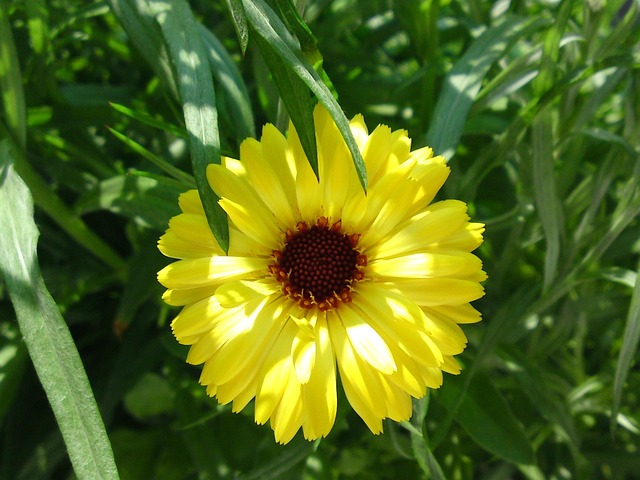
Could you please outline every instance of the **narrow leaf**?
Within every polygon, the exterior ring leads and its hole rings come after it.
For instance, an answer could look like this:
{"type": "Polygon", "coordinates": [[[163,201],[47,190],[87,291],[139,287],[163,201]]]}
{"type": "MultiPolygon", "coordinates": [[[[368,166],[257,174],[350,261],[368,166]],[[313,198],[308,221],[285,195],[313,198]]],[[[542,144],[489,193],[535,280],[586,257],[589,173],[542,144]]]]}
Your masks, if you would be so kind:
{"type": "Polygon", "coordinates": [[[454,155],[465,125],[468,113],[479,91],[485,76],[494,62],[500,58],[506,52],[513,42],[531,30],[543,25],[546,21],[536,18],[530,20],[515,17],[511,17],[500,24],[485,31],[479,36],[446,76],[441,94],[434,111],[432,123],[426,136],[426,143],[433,148],[436,153],[451,159],[454,155]]]}
{"type": "Polygon", "coordinates": [[[169,3],[158,3],[156,12],[175,72],[177,84],[181,99],[191,154],[194,175],[210,228],[221,248],[227,252],[229,247],[229,234],[226,214],[218,204],[218,198],[208,184],[206,173],[207,166],[212,163],[220,163],[220,145],[218,127],[218,120],[212,76],[205,49],[200,40],[200,31],[189,6],[185,1],[179,0],[169,3]]]}
{"type": "Polygon", "coordinates": [[[4,161],[0,173],[0,204],[12,207],[0,209],[0,268],[15,310],[22,336],[56,418],[66,445],[76,475],[80,480],[117,479],[118,475],[107,435],[80,358],[65,322],[44,284],[38,264],[36,251],[38,231],[33,220],[33,203],[28,190],[9,162],[9,149],[6,141],[0,144],[0,157],[4,161]]]}
{"type": "Polygon", "coordinates": [[[178,98],[178,92],[171,67],[171,63],[165,46],[162,40],[162,35],[156,22],[149,2],[142,2],[135,0],[107,0],[108,4],[127,34],[130,40],[156,74],[168,88],[174,98],[178,98]]]}
{"type": "MultiPolygon", "coordinates": [[[[329,89],[322,80],[320,76],[308,63],[302,56],[300,49],[282,22],[269,6],[262,0],[243,0],[244,9],[249,23],[256,34],[260,36],[265,42],[269,43],[296,76],[300,78],[327,109],[338,127],[351,153],[355,168],[362,186],[366,190],[367,186],[366,177],[366,169],[361,153],[350,129],[349,123],[342,110],[329,89]]],[[[305,153],[312,148],[308,144],[305,148],[305,153]]],[[[294,123],[297,129],[305,127],[294,123]]]]}
{"type": "Polygon", "coordinates": [[[561,241],[563,236],[564,224],[562,209],[562,202],[558,195],[555,181],[554,164],[553,136],[551,110],[547,108],[540,113],[532,125],[532,166],[534,197],[537,212],[541,222],[546,242],[543,285],[543,290],[550,288],[554,279],[556,278],[561,250],[561,241]]]}
{"type": "Polygon", "coordinates": [[[193,177],[172,165],[165,160],[157,156],[142,146],[111,127],[106,128],[118,139],[124,143],[137,153],[148,160],[169,175],[188,187],[192,187],[194,183],[193,177]]]}
{"type": "Polygon", "coordinates": [[[256,34],[255,41],[273,77],[282,99],[293,122],[308,160],[315,174],[319,177],[316,140],[313,113],[313,104],[310,92],[304,82],[291,71],[271,44],[256,34]]]}
{"type": "Polygon", "coordinates": [[[622,399],[623,388],[631,367],[633,361],[636,356],[640,339],[640,268],[636,277],[631,301],[631,305],[629,310],[624,332],[622,338],[622,345],[618,359],[614,380],[613,393],[613,408],[611,416],[611,422],[612,426],[616,424],[619,411],[622,399]]]}
{"type": "Polygon", "coordinates": [[[477,372],[471,381],[465,395],[463,391],[463,378],[449,377],[442,388],[438,391],[437,398],[438,402],[446,408],[456,403],[460,395],[464,394],[461,405],[456,414],[456,420],[481,447],[494,454],[508,461],[519,464],[531,464],[535,461],[532,447],[521,425],[513,414],[507,402],[493,384],[488,376],[477,372]]]}
{"type": "Polygon", "coordinates": [[[170,218],[181,213],[177,203],[179,195],[185,190],[184,185],[161,178],[137,175],[121,175],[102,181],[93,189],[79,199],[75,206],[76,211],[83,214],[98,210],[107,210],[130,219],[142,226],[162,231],[166,229],[170,218]]]}
{"type": "Polygon", "coordinates": [[[237,140],[241,141],[248,137],[255,137],[255,129],[251,103],[244,81],[226,48],[210,30],[199,24],[203,44],[207,51],[211,69],[219,93],[224,94],[222,100],[218,102],[218,107],[224,109],[220,116],[223,120],[229,118],[234,124],[228,129],[233,131],[237,140]]]}
{"type": "Polygon", "coordinates": [[[1,2],[0,7],[0,88],[2,103],[4,107],[4,114],[9,128],[23,149],[26,143],[26,111],[20,64],[15,47],[6,9],[6,2],[1,2]]]}
{"type": "Polygon", "coordinates": [[[247,22],[243,7],[242,0],[225,0],[233,21],[234,26],[239,41],[242,53],[245,54],[248,44],[249,36],[247,22]]]}

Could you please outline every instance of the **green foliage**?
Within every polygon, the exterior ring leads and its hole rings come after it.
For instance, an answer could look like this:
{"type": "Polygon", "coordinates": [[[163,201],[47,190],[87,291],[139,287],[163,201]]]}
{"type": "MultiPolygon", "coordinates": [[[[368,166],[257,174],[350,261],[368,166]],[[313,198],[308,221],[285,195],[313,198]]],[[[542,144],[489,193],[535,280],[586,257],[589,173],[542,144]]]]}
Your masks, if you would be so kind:
{"type": "MultiPolygon", "coordinates": [[[[640,19],[638,2],[398,0],[289,1],[271,0],[184,1],[112,0],[105,2],[8,0],[0,3],[0,209],[0,479],[57,478],[115,478],[132,479],[229,479],[446,478],[611,479],[635,477],[640,469],[640,382],[638,345],[640,337],[640,19]],[[327,438],[310,444],[298,436],[288,446],[275,445],[269,427],[255,425],[250,407],[238,415],[207,397],[197,382],[198,369],[184,363],[186,351],[173,340],[168,324],[176,312],[163,304],[155,273],[166,263],[154,245],[177,208],[177,195],[186,188],[205,187],[205,167],[222,155],[237,156],[240,142],[268,121],[283,127],[290,116],[313,164],[315,147],[309,114],[316,100],[326,105],[353,149],[345,119],[362,112],[371,130],[378,123],[408,130],[416,147],[428,144],[449,158],[452,172],[442,195],[470,203],[472,219],[486,223],[485,242],[479,252],[489,276],[486,296],[475,305],[484,314],[481,324],[464,326],[470,345],[460,358],[465,367],[459,377],[446,376],[443,387],[414,404],[414,418],[404,424],[385,423],[385,434],[373,437],[342,399],[335,427],[327,438]]],[[[226,221],[219,211],[209,219],[223,245],[226,221]]],[[[364,187],[367,178],[358,153],[353,157],[364,187]]]]}

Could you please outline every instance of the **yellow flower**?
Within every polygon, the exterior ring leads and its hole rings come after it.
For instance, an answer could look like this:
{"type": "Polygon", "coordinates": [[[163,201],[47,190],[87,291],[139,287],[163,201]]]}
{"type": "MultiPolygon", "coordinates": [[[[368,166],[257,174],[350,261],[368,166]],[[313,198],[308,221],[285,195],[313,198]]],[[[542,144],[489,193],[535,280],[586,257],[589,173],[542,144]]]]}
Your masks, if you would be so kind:
{"type": "Polygon", "coordinates": [[[209,228],[196,190],[185,192],[179,199],[182,214],[171,219],[168,230],[160,239],[159,248],[166,256],[179,259],[159,272],[158,280],[168,289],[162,298],[169,304],[184,307],[171,324],[178,342],[191,346],[186,362],[204,365],[199,381],[222,405],[231,402],[236,413],[255,398],[255,421],[260,424],[270,421],[277,442],[288,443],[301,427],[308,440],[326,436],[335,422],[338,372],[348,401],[374,434],[382,432],[382,419],[405,421],[412,415],[412,397],[419,398],[443,383],[442,372],[457,374],[460,369],[454,357],[465,349],[466,337],[458,325],[480,321],[480,314],[468,303],[484,295],[480,282],[486,278],[480,259],[470,253],[482,243],[483,224],[469,222],[465,203],[453,199],[431,203],[450,172],[444,160],[425,147],[411,152],[407,133],[379,125],[370,135],[360,114],[349,123],[366,163],[369,187],[366,195],[361,187],[344,141],[327,111],[318,105],[314,113],[318,149],[320,181],[314,176],[292,125],[287,139],[273,125],[265,125],[261,140],[248,139],[240,146],[240,160],[223,158],[222,165],[209,165],[208,179],[230,221],[230,248],[227,256],[220,249],[209,228]]]}

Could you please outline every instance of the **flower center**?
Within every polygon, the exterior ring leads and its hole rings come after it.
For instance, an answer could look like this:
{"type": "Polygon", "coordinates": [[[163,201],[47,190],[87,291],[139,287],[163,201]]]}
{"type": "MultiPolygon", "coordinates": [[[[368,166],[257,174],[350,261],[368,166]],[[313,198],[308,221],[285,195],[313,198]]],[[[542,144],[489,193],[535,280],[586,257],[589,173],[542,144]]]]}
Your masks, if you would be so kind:
{"type": "Polygon", "coordinates": [[[296,300],[303,308],[312,308],[315,304],[322,311],[337,307],[340,301],[351,302],[350,290],[353,282],[363,279],[364,274],[360,268],[366,266],[366,256],[355,249],[360,235],[347,235],[341,231],[341,221],[329,226],[327,217],[320,217],[314,225],[310,226],[305,222],[298,222],[297,232],[287,231],[284,247],[279,251],[274,251],[273,255],[277,263],[270,266],[270,271],[283,285],[284,294],[296,300]]]}

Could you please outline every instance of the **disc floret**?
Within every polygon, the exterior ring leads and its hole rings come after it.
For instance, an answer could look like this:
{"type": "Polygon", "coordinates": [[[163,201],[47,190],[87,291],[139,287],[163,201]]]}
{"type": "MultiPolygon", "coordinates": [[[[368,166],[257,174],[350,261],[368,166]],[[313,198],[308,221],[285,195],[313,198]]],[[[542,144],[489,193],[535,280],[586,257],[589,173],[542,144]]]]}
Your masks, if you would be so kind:
{"type": "Polygon", "coordinates": [[[311,225],[303,221],[297,223],[295,231],[290,229],[286,232],[282,249],[272,252],[276,263],[269,266],[272,274],[283,286],[283,293],[294,300],[303,308],[310,309],[316,306],[322,312],[339,306],[340,302],[347,303],[351,302],[351,292],[354,283],[364,278],[363,268],[367,263],[367,256],[358,250],[357,245],[360,236],[356,234],[348,234],[342,231],[342,224],[340,220],[330,224],[329,219],[323,216],[317,219],[316,223],[311,225]]]}

